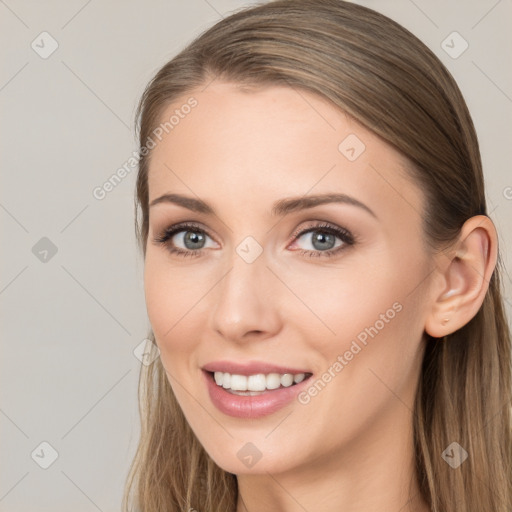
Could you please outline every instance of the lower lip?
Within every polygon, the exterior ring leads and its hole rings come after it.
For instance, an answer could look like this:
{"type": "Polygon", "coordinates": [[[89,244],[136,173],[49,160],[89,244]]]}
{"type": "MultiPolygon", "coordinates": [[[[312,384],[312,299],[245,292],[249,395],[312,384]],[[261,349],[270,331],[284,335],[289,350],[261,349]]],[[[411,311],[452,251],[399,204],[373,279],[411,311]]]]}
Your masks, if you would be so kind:
{"type": "Polygon", "coordinates": [[[257,418],[272,414],[292,402],[304,387],[308,384],[309,377],[300,383],[290,386],[267,391],[255,396],[245,396],[232,394],[216,384],[211,374],[203,370],[203,374],[205,378],[210,398],[214,405],[222,412],[230,416],[241,418],[257,418]]]}

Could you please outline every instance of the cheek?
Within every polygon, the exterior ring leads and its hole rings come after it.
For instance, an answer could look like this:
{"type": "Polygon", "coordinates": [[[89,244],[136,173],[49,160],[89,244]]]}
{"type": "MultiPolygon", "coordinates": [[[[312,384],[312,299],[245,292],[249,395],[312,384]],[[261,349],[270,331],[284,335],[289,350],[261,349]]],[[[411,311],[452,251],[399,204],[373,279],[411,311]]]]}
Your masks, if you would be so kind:
{"type": "MultiPolygon", "coordinates": [[[[411,257],[408,264],[389,253],[380,257],[377,264],[364,258],[338,271],[316,273],[314,280],[304,278],[296,284],[307,304],[311,304],[317,318],[322,320],[323,326],[310,314],[316,322],[317,329],[309,328],[307,337],[309,346],[317,356],[321,372],[330,370],[331,375],[335,373],[339,387],[366,390],[369,397],[375,395],[371,387],[379,383],[377,378],[370,373],[370,367],[388,383],[400,387],[410,377],[409,372],[416,367],[419,345],[423,329],[421,303],[422,287],[417,285],[427,274],[424,261],[420,258],[411,257]]],[[[304,326],[306,317],[302,311],[302,319],[298,314],[294,317],[304,326]]]]}
{"type": "Polygon", "coordinates": [[[395,303],[403,301],[406,294],[406,276],[393,267],[392,262],[381,261],[379,266],[370,266],[364,260],[358,261],[351,262],[338,269],[334,268],[315,269],[309,275],[297,272],[284,278],[293,284],[293,290],[299,290],[298,296],[309,308],[308,312],[296,301],[297,306],[296,319],[302,323],[308,318],[315,320],[317,329],[315,338],[327,349],[352,339],[368,327],[377,323],[377,327],[382,327],[382,322],[390,318],[394,318],[398,307],[395,303]],[[381,315],[385,315],[385,319],[381,320],[381,315]]]}
{"type": "Polygon", "coordinates": [[[154,256],[148,252],[144,270],[144,285],[147,314],[158,346],[161,351],[164,363],[168,360],[171,364],[176,359],[168,357],[170,354],[189,353],[193,351],[201,338],[200,333],[204,324],[195,320],[201,308],[201,300],[205,291],[205,286],[201,284],[200,279],[196,279],[191,275],[171,266],[159,255],[154,256]]]}
{"type": "Polygon", "coordinates": [[[356,269],[331,283],[331,293],[325,293],[323,301],[319,294],[316,299],[317,310],[336,333],[328,337],[316,336],[315,349],[323,355],[325,381],[333,383],[317,402],[327,409],[348,411],[356,417],[371,413],[395,396],[388,390],[395,390],[408,403],[411,398],[407,389],[412,389],[421,355],[423,286],[418,286],[427,274],[424,263],[419,258],[409,265],[398,264],[397,259],[390,257],[388,261],[383,261],[378,266],[356,269]]]}

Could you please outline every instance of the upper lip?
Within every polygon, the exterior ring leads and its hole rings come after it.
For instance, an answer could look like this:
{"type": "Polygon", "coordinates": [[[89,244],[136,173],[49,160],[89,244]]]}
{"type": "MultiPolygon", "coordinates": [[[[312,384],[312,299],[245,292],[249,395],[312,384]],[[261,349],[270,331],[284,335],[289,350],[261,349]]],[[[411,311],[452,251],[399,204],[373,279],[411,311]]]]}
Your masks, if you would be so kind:
{"type": "Polygon", "coordinates": [[[311,373],[306,370],[294,368],[286,366],[280,366],[273,364],[264,362],[252,361],[244,363],[229,361],[214,361],[203,366],[202,369],[209,372],[226,372],[232,374],[244,375],[267,374],[273,373],[284,374],[290,374],[311,373]]]}

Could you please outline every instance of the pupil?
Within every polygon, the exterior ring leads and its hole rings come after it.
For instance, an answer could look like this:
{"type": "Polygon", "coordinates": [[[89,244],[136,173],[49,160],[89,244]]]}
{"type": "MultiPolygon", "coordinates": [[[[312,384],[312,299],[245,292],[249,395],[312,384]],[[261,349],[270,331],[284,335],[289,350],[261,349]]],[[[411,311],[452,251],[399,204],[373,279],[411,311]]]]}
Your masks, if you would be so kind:
{"type": "Polygon", "coordinates": [[[198,244],[201,245],[202,242],[204,242],[204,238],[202,234],[196,232],[188,231],[185,236],[184,239],[185,245],[190,249],[197,249],[202,247],[198,247],[194,244],[198,244]],[[191,244],[192,246],[188,245],[191,244]]]}
{"type": "Polygon", "coordinates": [[[317,232],[319,234],[316,234],[313,238],[313,246],[317,249],[330,249],[334,247],[335,242],[335,238],[333,234],[317,232]],[[318,248],[315,243],[319,243],[320,245],[318,248]],[[328,247],[327,246],[321,244],[323,244],[327,243],[328,247]]]}

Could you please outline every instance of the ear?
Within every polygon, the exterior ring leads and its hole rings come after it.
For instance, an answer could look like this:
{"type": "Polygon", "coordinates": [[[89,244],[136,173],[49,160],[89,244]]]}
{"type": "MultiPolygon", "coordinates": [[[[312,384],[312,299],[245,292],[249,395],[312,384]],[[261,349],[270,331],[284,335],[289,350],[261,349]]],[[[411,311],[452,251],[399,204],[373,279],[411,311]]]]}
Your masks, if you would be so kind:
{"type": "Polygon", "coordinates": [[[438,275],[432,290],[434,299],[425,323],[425,331],[433,337],[440,338],[449,334],[464,326],[476,315],[482,304],[489,286],[489,282],[497,262],[497,246],[498,242],[496,230],[490,218],[481,214],[470,218],[464,223],[458,238],[449,251],[439,255],[438,268],[438,275]]]}

